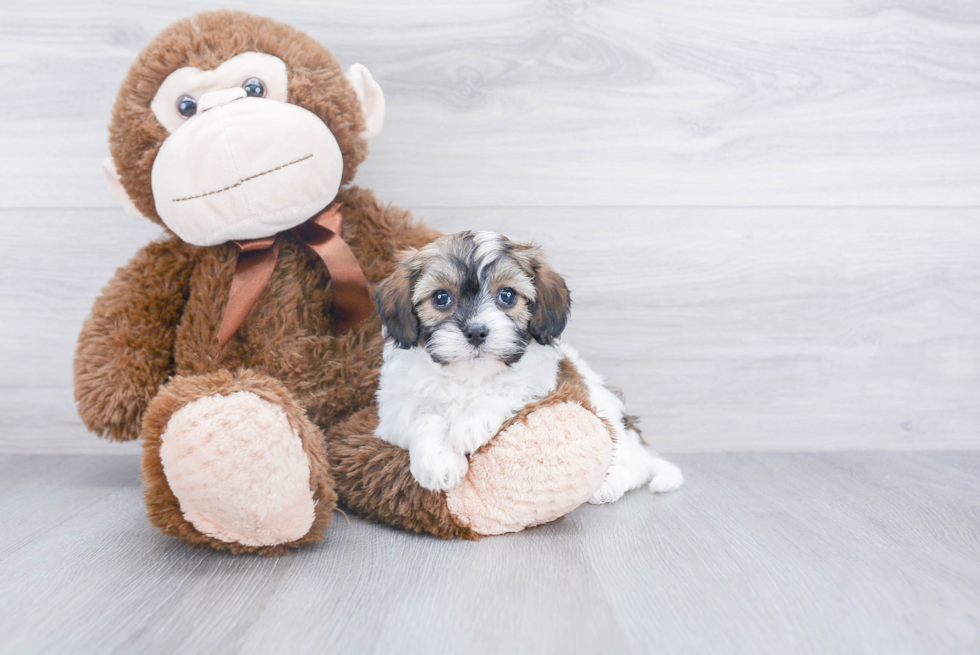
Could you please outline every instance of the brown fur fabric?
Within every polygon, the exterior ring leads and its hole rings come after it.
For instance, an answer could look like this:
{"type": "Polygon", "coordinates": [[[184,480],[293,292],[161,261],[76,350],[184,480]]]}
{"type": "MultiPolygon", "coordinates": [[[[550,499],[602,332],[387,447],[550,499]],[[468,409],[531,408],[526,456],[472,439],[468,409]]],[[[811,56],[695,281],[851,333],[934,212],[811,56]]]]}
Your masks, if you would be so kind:
{"type": "MultiPolygon", "coordinates": [[[[109,283],[82,329],[75,358],[75,396],[82,419],[92,431],[115,440],[130,440],[142,435],[147,440],[145,465],[148,511],[153,524],[190,542],[239,552],[253,549],[220,543],[199,533],[183,519],[159,462],[159,437],[173,412],[197,396],[240,387],[254,387],[280,401],[294,425],[300,425],[324,513],[318,513],[314,530],[297,543],[318,537],[328,522],[334,498],[323,461],[323,445],[314,446],[320,432],[305,420],[326,429],[367,405],[373,397],[381,355],[380,324],[375,316],[339,338],[332,334],[331,315],[333,292],[326,266],[288,231],[280,235],[280,253],[273,276],[245,323],[222,350],[215,340],[238,255],[232,244],[199,248],[170,235],[143,248],[109,283]],[[236,376],[229,371],[248,370],[236,376]]],[[[367,152],[359,101],[330,51],[299,31],[271,20],[235,11],[205,12],[164,29],[137,57],[119,91],[110,128],[110,148],[123,185],[141,213],[158,223],[151,190],[151,171],[157,152],[168,133],[151,112],[150,104],[162,80],[179,67],[215,68],[228,58],[250,51],[272,54],[285,61],[289,75],[288,101],[300,105],[322,118],[340,145],[344,161],[343,184],[349,184],[367,152]]],[[[396,250],[425,245],[439,233],[413,221],[408,212],[378,203],[371,192],[347,186],[338,195],[344,218],[344,235],[371,285],[390,274],[396,250]]]]}
{"type": "MultiPolygon", "coordinates": [[[[382,441],[373,435],[378,422],[376,406],[372,404],[329,432],[327,438],[329,458],[342,504],[366,519],[388,523],[412,532],[422,532],[445,538],[479,539],[480,535],[457,521],[447,507],[445,493],[430,492],[419,486],[409,471],[409,453],[405,450],[382,441]]],[[[501,432],[520,421],[525,422],[531,413],[544,407],[569,402],[582,405],[591,411],[587,386],[568,359],[560,363],[556,390],[539,401],[528,405],[503,425],[501,432]]],[[[614,439],[613,431],[606,420],[600,419],[614,439]]],[[[492,440],[477,453],[482,453],[494,446],[492,440]]]]}
{"type": "MultiPolygon", "coordinates": [[[[118,441],[138,438],[143,414],[162,384],[172,375],[202,375],[219,370],[249,368],[279,380],[308,411],[316,424],[327,427],[370,403],[375,388],[381,353],[380,324],[375,316],[341,337],[331,335],[332,290],[328,272],[317,256],[288,232],[281,236],[280,254],[273,277],[243,326],[223,350],[219,350],[215,335],[223,313],[238,253],[230,244],[204,248],[189,245],[173,236],[147,246],[119,271],[96,302],[80,333],[75,362],[75,397],[82,420],[94,432],[118,441]]],[[[439,235],[433,229],[412,222],[409,212],[379,205],[371,192],[348,187],[337,196],[344,204],[345,237],[358,259],[370,284],[375,284],[391,272],[396,251],[409,246],[421,246],[439,235]]]]}
{"type": "Polygon", "coordinates": [[[337,488],[342,504],[366,519],[388,523],[411,532],[428,533],[444,538],[478,539],[479,535],[456,522],[448,508],[444,493],[433,492],[420,487],[410,472],[408,451],[384,442],[373,435],[378,422],[376,407],[372,404],[329,432],[327,439],[329,460],[334,471],[337,488]]]}
{"type": "Polygon", "coordinates": [[[193,251],[178,246],[176,238],[147,245],[124,267],[119,270],[94,304],[90,315],[83,325],[74,361],[74,393],[81,419],[93,432],[117,441],[133,440],[139,436],[143,413],[162,383],[173,371],[173,350],[179,325],[189,293],[189,283],[194,264],[193,251]]]}
{"type": "Polygon", "coordinates": [[[142,471],[148,515],[150,523],[165,533],[182,539],[192,545],[239,553],[252,552],[265,555],[282,555],[290,549],[321,539],[330,523],[337,498],[325,453],[322,433],[307,417],[304,409],[295,402],[285,388],[274,379],[244,369],[236,375],[228,371],[219,371],[203,376],[177,377],[164,386],[151,404],[144,418],[142,471]],[[161,438],[172,415],[190,402],[212,395],[228,395],[240,391],[248,391],[269,402],[279,405],[285,412],[290,425],[299,435],[310,464],[310,485],[316,504],[313,526],[305,536],[293,542],[274,546],[256,547],[224,542],[201,533],[185,520],[177,500],[167,482],[160,456],[161,438]]]}
{"type": "MultiPolygon", "coordinates": [[[[192,246],[172,237],[150,244],[116,274],[83,326],[75,361],[75,391],[80,415],[90,430],[117,440],[136,439],[148,407],[170,376],[204,376],[204,380],[227,380],[229,370],[249,369],[289,391],[291,407],[303,407],[309,419],[325,430],[370,403],[376,386],[381,354],[380,322],[375,316],[341,337],[331,335],[332,292],[329,275],[319,258],[285,232],[274,276],[243,326],[222,351],[218,347],[215,336],[223,312],[237,255],[231,245],[203,248],[192,246]]],[[[390,273],[397,249],[422,246],[439,234],[413,221],[406,211],[378,205],[371,192],[349,187],[338,196],[344,204],[345,236],[372,285],[390,273]]],[[[241,552],[281,553],[285,548],[258,549],[223,543],[200,534],[182,518],[155,455],[144,468],[149,516],[154,525],[193,544],[241,552]]],[[[168,396],[155,406],[154,420],[143,423],[143,438],[148,440],[147,452],[159,450],[158,438],[169,417],[178,408],[168,396]]],[[[292,546],[317,538],[324,525],[292,546]]]]}

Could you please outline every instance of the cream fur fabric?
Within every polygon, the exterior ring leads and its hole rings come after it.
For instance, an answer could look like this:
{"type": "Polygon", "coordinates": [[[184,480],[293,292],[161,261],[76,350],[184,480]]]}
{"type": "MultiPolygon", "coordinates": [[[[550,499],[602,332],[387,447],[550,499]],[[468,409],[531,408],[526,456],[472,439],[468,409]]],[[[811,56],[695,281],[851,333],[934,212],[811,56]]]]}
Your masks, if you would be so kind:
{"type": "Polygon", "coordinates": [[[445,493],[449,509],[460,522],[482,535],[497,535],[548,522],[560,517],[584,503],[603,480],[611,460],[612,443],[608,432],[596,416],[577,404],[562,403],[537,410],[529,415],[527,423],[518,422],[496,437],[492,447],[478,453],[470,459],[469,473],[462,483],[445,493]],[[546,496],[541,490],[552,490],[546,496]]]}
{"type": "Polygon", "coordinates": [[[227,101],[192,117],[166,140],[160,149],[152,169],[152,187],[157,212],[166,225],[184,241],[199,246],[217,245],[226,241],[265,237],[300,224],[325,207],[337,195],[343,170],[343,158],[336,140],[325,124],[314,114],[299,106],[263,98],[241,97],[225,94],[227,101]]]}
{"type": "Polygon", "coordinates": [[[169,484],[179,502],[185,518],[200,532],[219,540],[253,546],[275,545],[299,539],[309,531],[314,519],[314,501],[310,487],[310,468],[299,437],[289,424],[284,411],[249,392],[237,392],[226,396],[206,397],[188,404],[172,416],[162,437],[160,455],[169,484]]]}

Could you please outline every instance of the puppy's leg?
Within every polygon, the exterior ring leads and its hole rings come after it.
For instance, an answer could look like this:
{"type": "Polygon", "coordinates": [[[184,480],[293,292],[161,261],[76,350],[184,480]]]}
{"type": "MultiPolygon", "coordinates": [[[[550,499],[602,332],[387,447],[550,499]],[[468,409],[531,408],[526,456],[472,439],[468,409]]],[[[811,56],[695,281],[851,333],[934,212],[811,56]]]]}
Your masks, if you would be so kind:
{"type": "Polygon", "coordinates": [[[477,399],[468,406],[461,415],[454,419],[450,424],[448,434],[450,442],[457,451],[468,455],[473,453],[489,441],[498,431],[507,418],[516,412],[507,402],[500,399],[483,397],[477,399]]]}
{"type": "Polygon", "coordinates": [[[593,504],[605,504],[618,500],[627,492],[648,483],[651,492],[665,492],[679,488],[683,483],[683,476],[679,468],[667,461],[658,457],[644,446],[636,432],[625,428],[618,435],[613,447],[612,462],[604,482],[588,501],[593,504]]]}
{"type": "Polygon", "coordinates": [[[448,490],[456,486],[466,474],[468,469],[468,462],[465,456],[453,449],[448,438],[448,426],[445,420],[437,416],[431,415],[418,418],[409,447],[410,471],[421,487],[434,491],[448,490]]]}
{"type": "Polygon", "coordinates": [[[684,478],[680,468],[668,461],[653,455],[650,464],[653,476],[648,486],[649,490],[654,493],[668,492],[678,489],[684,483],[684,478]]]}
{"type": "Polygon", "coordinates": [[[604,482],[590,499],[589,503],[598,504],[614,502],[623,496],[626,492],[648,483],[651,492],[665,492],[679,488],[683,483],[683,475],[678,467],[658,457],[646,448],[637,432],[624,424],[625,407],[621,399],[606,387],[604,379],[597,373],[568,344],[562,344],[562,350],[583,377],[589,389],[590,400],[599,416],[607,420],[612,426],[616,436],[613,443],[612,461],[604,482]]]}

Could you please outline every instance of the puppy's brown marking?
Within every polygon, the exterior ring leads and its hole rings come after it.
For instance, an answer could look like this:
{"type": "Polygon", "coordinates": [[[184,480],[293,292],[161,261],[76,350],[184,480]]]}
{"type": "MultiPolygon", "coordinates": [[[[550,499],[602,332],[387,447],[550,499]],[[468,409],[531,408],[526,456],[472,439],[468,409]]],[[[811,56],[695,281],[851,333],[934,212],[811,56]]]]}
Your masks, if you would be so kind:
{"type": "Polygon", "coordinates": [[[413,307],[411,291],[411,269],[404,260],[396,266],[395,271],[375,288],[375,295],[380,317],[389,337],[401,348],[409,348],[417,344],[419,337],[419,322],[413,307]]]}
{"type": "Polygon", "coordinates": [[[562,276],[556,273],[546,261],[539,247],[529,244],[518,244],[515,248],[514,259],[532,279],[537,292],[537,298],[532,302],[530,310],[532,315],[529,325],[530,334],[541,344],[550,344],[564,331],[570,312],[571,304],[570,293],[562,276]]]}

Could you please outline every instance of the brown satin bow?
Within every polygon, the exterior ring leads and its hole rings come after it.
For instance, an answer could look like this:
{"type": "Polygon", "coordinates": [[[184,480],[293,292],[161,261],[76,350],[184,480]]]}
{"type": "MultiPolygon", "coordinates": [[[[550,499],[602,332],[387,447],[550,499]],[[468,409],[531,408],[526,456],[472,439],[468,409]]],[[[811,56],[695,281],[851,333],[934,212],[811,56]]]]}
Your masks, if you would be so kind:
{"type": "MultiPolygon", "coordinates": [[[[366,279],[354,254],[342,237],[343,216],[338,202],[293,230],[294,234],[305,244],[317,253],[326,265],[331,278],[334,296],[333,320],[334,332],[341,335],[371,315],[373,306],[366,279]]],[[[278,235],[259,239],[234,242],[240,252],[227,303],[218,333],[219,347],[223,347],[242,325],[270,280],[277,260],[279,248],[278,235]]]]}

